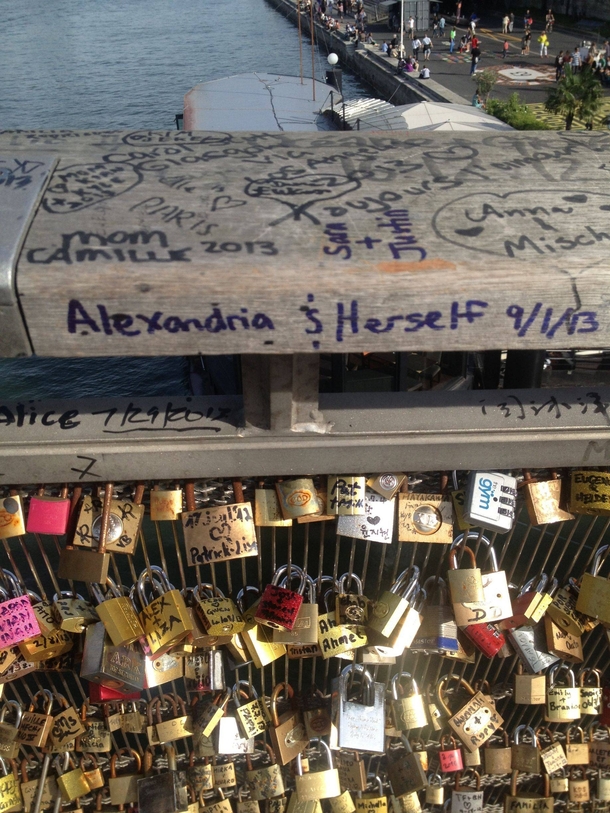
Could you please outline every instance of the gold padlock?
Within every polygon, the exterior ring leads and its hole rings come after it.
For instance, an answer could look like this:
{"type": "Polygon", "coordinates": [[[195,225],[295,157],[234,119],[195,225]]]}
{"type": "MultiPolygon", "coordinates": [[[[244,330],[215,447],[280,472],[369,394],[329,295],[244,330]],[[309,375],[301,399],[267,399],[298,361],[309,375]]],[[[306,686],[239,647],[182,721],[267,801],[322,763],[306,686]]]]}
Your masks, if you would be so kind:
{"type": "Polygon", "coordinates": [[[280,716],[278,712],[278,703],[280,695],[285,691],[287,699],[291,701],[295,693],[289,683],[279,683],[273,689],[270,700],[271,727],[269,733],[274,751],[280,765],[285,765],[293,759],[304,750],[309,742],[301,716],[298,712],[290,711],[286,712],[280,716]]]}
{"type": "Polygon", "coordinates": [[[561,492],[561,482],[558,478],[556,470],[551,472],[552,479],[548,481],[539,481],[531,477],[530,471],[524,470],[524,480],[520,485],[523,489],[525,496],[525,500],[530,522],[534,526],[538,525],[555,523],[574,519],[574,515],[560,508],[561,492]]]}
{"type": "Polygon", "coordinates": [[[256,801],[282,796],[285,791],[284,784],[280,768],[276,760],[274,751],[269,745],[262,743],[267,753],[269,761],[266,765],[256,768],[253,767],[250,755],[246,754],[246,782],[249,789],[251,798],[256,801]]]}
{"type": "Polygon", "coordinates": [[[511,783],[510,790],[505,799],[504,813],[538,813],[553,813],[554,807],[554,799],[550,794],[550,785],[548,773],[544,775],[544,791],[543,795],[529,791],[525,794],[518,796],[517,783],[518,770],[513,770],[511,778],[511,783]]]}
{"type": "Polygon", "coordinates": [[[106,582],[109,592],[104,596],[99,585],[94,584],[90,586],[98,604],[96,609],[99,617],[112,641],[115,646],[126,645],[133,643],[144,637],[144,631],[133,604],[128,595],[123,595],[113,580],[109,576],[106,582]]]}
{"type": "Polygon", "coordinates": [[[72,769],[58,776],[57,780],[57,784],[64,802],[70,802],[77,798],[85,796],[89,793],[91,789],[80,766],[75,767],[73,762],[70,758],[69,763],[72,769]]]}
{"type": "Polygon", "coordinates": [[[341,792],[338,770],[333,766],[332,753],[329,747],[322,739],[318,739],[318,743],[326,753],[328,768],[322,771],[310,771],[304,775],[303,771],[302,758],[300,751],[297,756],[295,781],[297,798],[301,801],[315,801],[340,796],[341,792]]]}
{"type": "Polygon", "coordinates": [[[141,573],[137,583],[137,593],[141,607],[139,617],[146,635],[147,642],[153,655],[159,655],[167,653],[169,649],[179,643],[190,635],[193,627],[184,599],[178,590],[173,588],[161,567],[150,565],[150,576],[148,568],[141,573]],[[149,584],[156,598],[149,602],[146,592],[146,584],[149,584]]]}
{"type": "Polygon", "coordinates": [[[112,805],[123,805],[136,803],[138,800],[137,781],[142,777],[140,770],[142,766],[142,761],[138,752],[133,749],[128,748],[124,748],[113,754],[110,763],[110,777],[108,781],[111,801],[112,805]],[[135,774],[125,774],[117,775],[117,763],[123,756],[127,757],[124,764],[129,764],[131,758],[136,761],[136,770],[135,774]]]}

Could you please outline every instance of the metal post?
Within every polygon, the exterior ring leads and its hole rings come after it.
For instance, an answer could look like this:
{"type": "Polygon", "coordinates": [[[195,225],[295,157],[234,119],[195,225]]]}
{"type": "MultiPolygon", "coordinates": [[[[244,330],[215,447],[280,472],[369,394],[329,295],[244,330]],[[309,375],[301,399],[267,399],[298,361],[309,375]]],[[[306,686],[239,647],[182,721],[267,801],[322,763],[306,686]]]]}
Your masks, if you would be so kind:
{"type": "Polygon", "coordinates": [[[400,58],[404,58],[404,0],[401,0],[401,8],[400,31],[400,58]]]}

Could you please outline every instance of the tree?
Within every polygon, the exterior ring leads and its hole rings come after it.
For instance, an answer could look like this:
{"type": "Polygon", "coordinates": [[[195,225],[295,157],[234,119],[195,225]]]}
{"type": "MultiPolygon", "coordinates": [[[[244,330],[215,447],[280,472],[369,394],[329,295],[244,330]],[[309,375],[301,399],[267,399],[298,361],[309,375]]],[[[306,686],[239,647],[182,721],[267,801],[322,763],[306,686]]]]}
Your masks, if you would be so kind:
{"type": "Polygon", "coordinates": [[[515,129],[520,130],[546,130],[551,129],[548,124],[538,119],[535,115],[521,100],[518,93],[514,92],[507,101],[502,101],[495,99],[491,99],[487,102],[486,111],[491,115],[505,122],[515,129]]]}
{"type": "Polygon", "coordinates": [[[477,91],[485,103],[497,81],[497,75],[494,71],[487,69],[481,72],[476,74],[476,87],[477,91]]]}
{"type": "Polygon", "coordinates": [[[565,65],[565,74],[559,81],[556,87],[550,90],[545,106],[548,111],[562,116],[565,120],[565,130],[571,130],[573,119],[576,117],[584,121],[592,127],[593,118],[599,111],[601,106],[603,93],[601,84],[589,66],[585,66],[580,73],[574,73],[569,65],[565,65]]]}

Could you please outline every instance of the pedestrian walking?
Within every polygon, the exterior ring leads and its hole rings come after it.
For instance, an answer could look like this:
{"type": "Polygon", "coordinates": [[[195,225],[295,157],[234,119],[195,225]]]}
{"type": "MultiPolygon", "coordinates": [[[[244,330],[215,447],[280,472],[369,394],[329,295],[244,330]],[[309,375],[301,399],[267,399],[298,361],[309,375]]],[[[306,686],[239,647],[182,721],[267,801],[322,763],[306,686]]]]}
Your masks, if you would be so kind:
{"type": "Polygon", "coordinates": [[[552,10],[549,8],[546,15],[546,22],[545,31],[548,33],[552,33],[555,20],[552,10]]]}
{"type": "Polygon", "coordinates": [[[559,54],[556,56],[554,66],[555,64],[556,76],[556,81],[559,81],[563,73],[563,69],[564,59],[563,50],[560,50],[559,54]]]}
{"type": "Polygon", "coordinates": [[[433,38],[439,34],[438,21],[438,16],[436,13],[433,18],[433,22],[432,37],[433,38]]]}
{"type": "Polygon", "coordinates": [[[573,73],[579,73],[582,63],[580,51],[578,46],[576,46],[572,54],[571,64],[573,73]]]}
{"type": "Polygon", "coordinates": [[[470,76],[477,74],[477,67],[481,53],[480,48],[476,47],[471,49],[471,65],[470,76]]]}
{"type": "Polygon", "coordinates": [[[413,16],[411,15],[408,20],[408,30],[410,39],[413,40],[415,33],[415,20],[413,16]]]}
{"type": "Polygon", "coordinates": [[[439,34],[441,38],[445,36],[444,35],[446,22],[444,15],[443,17],[442,15],[439,21],[439,34]]]}
{"type": "Polygon", "coordinates": [[[506,35],[508,33],[509,19],[508,15],[505,15],[502,20],[502,34],[506,35]]]}
{"type": "Polygon", "coordinates": [[[505,59],[508,53],[509,49],[509,45],[508,40],[505,40],[502,47],[502,59],[505,59]]]}
{"type": "Polygon", "coordinates": [[[414,57],[416,61],[418,61],[420,48],[421,48],[422,44],[421,40],[417,36],[412,42],[412,52],[414,57]]]}
{"type": "Polygon", "coordinates": [[[509,33],[512,33],[514,28],[514,13],[511,12],[509,15],[509,22],[508,29],[509,33]]]}
{"type": "Polygon", "coordinates": [[[549,40],[545,31],[538,38],[538,42],[540,46],[540,57],[548,57],[548,50],[549,40]]]}
{"type": "Polygon", "coordinates": [[[457,33],[456,27],[457,26],[453,25],[450,31],[450,53],[453,53],[454,50],[456,37],[457,33]]]}
{"type": "Polygon", "coordinates": [[[427,32],[422,41],[424,61],[429,61],[430,57],[432,45],[432,41],[427,32]]]}

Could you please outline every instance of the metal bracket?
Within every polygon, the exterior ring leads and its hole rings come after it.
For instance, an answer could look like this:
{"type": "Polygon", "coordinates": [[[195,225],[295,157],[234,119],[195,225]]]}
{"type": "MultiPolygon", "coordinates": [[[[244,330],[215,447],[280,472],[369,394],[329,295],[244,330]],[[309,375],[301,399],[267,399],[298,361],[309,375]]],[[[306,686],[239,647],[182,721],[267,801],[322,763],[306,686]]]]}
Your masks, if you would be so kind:
{"type": "Polygon", "coordinates": [[[15,269],[20,250],[47,183],[57,159],[49,155],[15,154],[2,153],[0,157],[0,219],[2,223],[2,240],[0,244],[0,356],[15,357],[31,355],[32,349],[20,308],[16,286],[15,269]]]}

